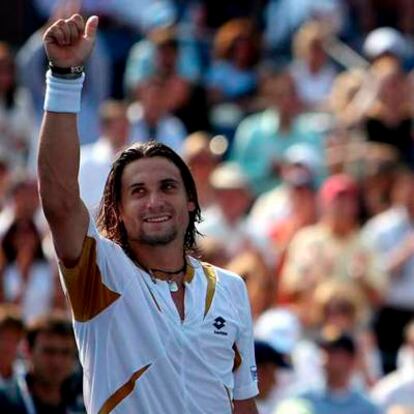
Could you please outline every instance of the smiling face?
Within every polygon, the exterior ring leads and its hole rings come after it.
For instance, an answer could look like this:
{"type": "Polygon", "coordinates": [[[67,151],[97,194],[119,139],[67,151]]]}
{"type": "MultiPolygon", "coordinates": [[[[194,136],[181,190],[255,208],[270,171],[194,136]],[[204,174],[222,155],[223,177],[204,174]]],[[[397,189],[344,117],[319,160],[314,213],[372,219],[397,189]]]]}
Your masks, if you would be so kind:
{"type": "Polygon", "coordinates": [[[126,230],[129,241],[140,245],[155,246],[164,246],[176,241],[183,245],[185,235],[189,222],[189,212],[195,209],[194,203],[189,201],[180,171],[172,162],[165,158],[156,156],[137,160],[132,162],[125,167],[122,176],[121,202],[119,207],[120,217],[126,230]]]}

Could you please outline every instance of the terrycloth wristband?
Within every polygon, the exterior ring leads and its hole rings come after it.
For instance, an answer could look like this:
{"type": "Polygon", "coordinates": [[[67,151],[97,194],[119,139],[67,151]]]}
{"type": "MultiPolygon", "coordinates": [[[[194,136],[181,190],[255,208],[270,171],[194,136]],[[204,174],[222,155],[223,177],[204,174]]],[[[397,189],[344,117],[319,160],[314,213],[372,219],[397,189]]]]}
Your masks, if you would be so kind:
{"type": "Polygon", "coordinates": [[[49,69],[46,74],[46,88],[44,106],[45,111],[61,113],[79,113],[81,106],[81,92],[85,77],[83,73],[80,77],[73,79],[64,79],[53,76],[49,69]]]}

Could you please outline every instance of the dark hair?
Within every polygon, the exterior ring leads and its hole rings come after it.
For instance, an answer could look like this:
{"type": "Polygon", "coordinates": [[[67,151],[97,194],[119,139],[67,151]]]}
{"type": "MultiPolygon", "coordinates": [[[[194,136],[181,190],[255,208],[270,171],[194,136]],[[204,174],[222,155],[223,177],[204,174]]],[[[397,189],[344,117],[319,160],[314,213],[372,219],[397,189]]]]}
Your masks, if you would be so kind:
{"type": "Polygon", "coordinates": [[[8,304],[0,306],[0,335],[4,331],[9,330],[13,330],[18,332],[23,335],[25,329],[20,310],[17,306],[8,304]]]}
{"type": "Polygon", "coordinates": [[[104,188],[104,193],[100,205],[97,221],[97,226],[102,235],[115,242],[128,251],[127,233],[119,218],[119,206],[121,199],[121,183],[123,171],[127,165],[134,161],[145,158],[162,157],[170,161],[178,168],[186,190],[188,200],[194,203],[195,209],[189,212],[189,223],[185,233],[184,244],[184,251],[191,252],[196,249],[196,237],[198,233],[195,225],[201,221],[201,212],[195,182],[189,169],[179,155],[166,145],[152,141],[142,144],[135,144],[122,151],[113,163],[104,188]]]}
{"type": "Polygon", "coordinates": [[[45,317],[43,317],[38,319],[31,324],[30,325],[27,330],[27,341],[29,349],[33,349],[35,345],[38,335],[43,333],[57,335],[62,337],[66,337],[74,339],[72,324],[69,318],[63,313],[59,311],[54,311],[45,317]]]}
{"type": "Polygon", "coordinates": [[[43,261],[47,260],[43,250],[41,237],[38,229],[32,220],[28,219],[21,219],[13,222],[10,226],[6,231],[1,241],[1,249],[4,256],[5,264],[13,263],[16,259],[18,254],[18,250],[20,246],[16,246],[14,242],[15,236],[22,230],[26,232],[29,231],[33,233],[36,243],[34,249],[33,260],[43,261]]]}

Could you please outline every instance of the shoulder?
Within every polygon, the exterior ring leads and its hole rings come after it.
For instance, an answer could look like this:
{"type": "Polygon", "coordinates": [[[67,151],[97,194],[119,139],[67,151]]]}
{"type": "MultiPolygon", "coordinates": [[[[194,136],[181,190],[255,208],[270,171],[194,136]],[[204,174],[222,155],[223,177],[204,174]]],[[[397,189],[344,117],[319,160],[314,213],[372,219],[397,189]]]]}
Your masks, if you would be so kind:
{"type": "Polygon", "coordinates": [[[319,223],[314,225],[306,226],[297,232],[292,241],[292,243],[312,243],[321,240],[325,239],[326,233],[325,229],[319,223]]]}
{"type": "Polygon", "coordinates": [[[404,376],[404,374],[400,371],[396,371],[389,374],[382,379],[376,384],[372,390],[372,397],[375,401],[380,402],[384,402],[390,398],[395,394],[407,387],[411,389],[414,384],[414,380],[408,375],[404,376]]]}
{"type": "Polygon", "coordinates": [[[237,291],[242,294],[246,289],[245,283],[242,277],[239,275],[226,269],[216,266],[206,262],[197,261],[202,268],[203,268],[204,272],[211,272],[214,276],[218,287],[231,289],[233,292],[237,291]]]}
{"type": "Polygon", "coordinates": [[[24,414],[26,413],[21,396],[20,390],[17,384],[16,379],[6,385],[0,386],[0,405],[1,411],[10,414],[24,414]]]}
{"type": "Polygon", "coordinates": [[[379,413],[377,405],[366,395],[359,391],[354,391],[353,394],[353,398],[356,404],[360,405],[361,407],[365,407],[367,411],[374,414],[379,413]]]}
{"type": "Polygon", "coordinates": [[[369,232],[375,234],[373,235],[390,231],[404,223],[406,215],[403,208],[395,207],[377,215],[369,220],[365,225],[363,229],[363,233],[369,232]]]}

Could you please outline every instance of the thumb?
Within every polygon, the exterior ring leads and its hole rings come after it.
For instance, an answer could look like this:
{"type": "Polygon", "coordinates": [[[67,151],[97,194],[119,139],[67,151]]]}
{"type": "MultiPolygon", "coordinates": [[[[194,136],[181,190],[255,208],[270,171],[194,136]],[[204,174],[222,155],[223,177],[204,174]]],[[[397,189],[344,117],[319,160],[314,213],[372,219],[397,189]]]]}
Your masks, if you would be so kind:
{"type": "Polygon", "coordinates": [[[94,15],[89,17],[86,23],[85,30],[85,34],[84,36],[86,39],[93,40],[95,39],[99,20],[98,16],[94,15]]]}

